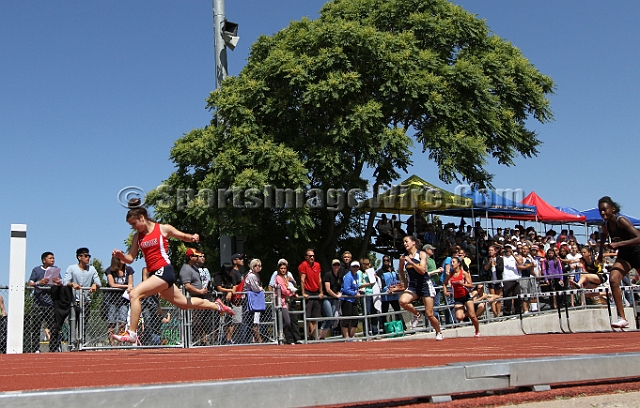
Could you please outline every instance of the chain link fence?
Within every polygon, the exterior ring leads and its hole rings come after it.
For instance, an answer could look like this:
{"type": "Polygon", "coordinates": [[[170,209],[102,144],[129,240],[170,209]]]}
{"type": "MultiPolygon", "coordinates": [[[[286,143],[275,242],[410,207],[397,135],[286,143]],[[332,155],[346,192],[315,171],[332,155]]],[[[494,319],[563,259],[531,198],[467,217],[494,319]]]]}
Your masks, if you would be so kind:
{"type": "Polygon", "coordinates": [[[130,308],[129,301],[123,297],[124,289],[102,288],[92,296],[91,303],[82,305],[77,309],[80,313],[78,337],[79,349],[102,349],[144,347],[184,347],[184,327],[182,310],[156,295],[142,299],[142,310],[138,327],[139,345],[133,345],[116,341],[110,335],[115,334],[123,334],[130,323],[130,308]]]}
{"type": "Polygon", "coordinates": [[[8,288],[0,286],[0,300],[2,308],[0,310],[0,354],[5,354],[7,346],[7,324],[6,307],[8,303],[8,288]],[[6,312],[2,313],[3,309],[6,312]]]}
{"type": "MultiPolygon", "coordinates": [[[[555,297],[545,295],[553,289],[540,284],[541,278],[531,277],[519,279],[519,284],[523,286],[521,293],[528,295],[528,300],[523,300],[518,295],[488,297],[475,301],[476,310],[481,312],[477,317],[481,324],[496,322],[518,317],[518,310],[527,303],[526,315],[533,316],[548,313],[557,313],[556,308],[563,306],[562,301],[569,301],[569,310],[575,310],[591,308],[607,308],[607,302],[613,303],[613,299],[608,299],[601,293],[590,293],[583,289],[573,289],[571,294],[561,297],[557,304],[553,304],[555,297]],[[495,314],[491,311],[493,303],[502,305],[502,312],[495,314]],[[513,306],[515,312],[505,312],[506,305],[513,306]]],[[[401,321],[405,333],[429,332],[433,330],[424,313],[424,306],[421,299],[414,300],[413,305],[422,315],[423,319],[416,328],[411,328],[412,314],[399,308],[397,304],[382,301],[381,311],[371,307],[373,303],[372,299],[380,295],[368,295],[362,294],[356,302],[358,310],[356,337],[363,339],[372,339],[398,336],[398,333],[385,333],[384,322],[401,321]]],[[[352,318],[341,316],[339,306],[337,313],[330,317],[325,311],[322,317],[306,317],[306,299],[299,296],[296,300],[302,311],[297,313],[301,321],[300,327],[302,340],[310,342],[327,341],[343,341],[344,339],[340,331],[340,322],[352,318]],[[330,323],[328,334],[322,333],[322,327],[327,328],[326,323],[330,323]],[[316,323],[314,332],[309,329],[309,322],[316,323]]],[[[453,297],[445,297],[441,285],[435,289],[439,301],[434,308],[434,314],[439,321],[441,329],[455,328],[473,325],[467,317],[460,321],[455,316],[455,308],[453,297]]],[[[640,312],[640,301],[634,298],[633,292],[638,290],[639,286],[621,286],[625,306],[633,306],[638,319],[640,312]]],[[[475,286],[481,285],[488,295],[488,283],[502,283],[502,281],[489,281],[485,282],[474,282],[475,286]]],[[[451,296],[452,289],[448,288],[451,296]]]]}
{"type": "MultiPolygon", "coordinates": [[[[87,302],[78,303],[74,301],[66,316],[62,316],[52,304],[50,289],[26,287],[24,300],[23,351],[27,353],[66,351],[88,349],[106,349],[140,347],[198,347],[237,344],[267,344],[330,341],[342,341],[341,322],[348,319],[357,319],[356,337],[368,339],[394,337],[399,333],[385,333],[384,322],[401,321],[405,333],[432,331],[426,319],[416,328],[410,328],[411,315],[392,302],[382,302],[382,311],[371,306],[376,303],[368,300],[378,295],[362,295],[357,302],[358,317],[342,317],[338,306],[331,316],[326,312],[320,317],[306,318],[307,300],[301,296],[282,302],[279,292],[265,292],[265,310],[260,312],[249,310],[245,292],[230,296],[220,293],[210,293],[209,300],[219,299],[234,310],[235,316],[207,310],[181,310],[157,296],[143,299],[141,320],[139,324],[139,345],[121,344],[110,338],[112,333],[119,334],[127,328],[129,317],[129,302],[122,298],[123,290],[102,288],[87,297],[87,302]],[[308,330],[313,321],[316,330],[308,330]]],[[[443,329],[471,325],[468,321],[457,321],[453,315],[453,304],[448,304],[440,289],[441,303],[434,308],[443,329]]],[[[544,289],[537,286],[529,298],[530,307],[535,301],[536,309],[530,308],[532,315],[553,312],[555,305],[544,294],[544,289]]],[[[485,311],[478,317],[481,323],[503,320],[511,316],[494,316],[490,306],[494,302],[517,301],[515,297],[502,297],[484,301],[485,311]]],[[[584,304],[577,300],[587,295],[577,290],[575,308],[606,307],[607,298],[598,297],[584,304]]],[[[0,353],[6,352],[7,316],[0,316],[0,353]]],[[[0,293],[7,313],[9,291],[7,287],[0,287],[0,293]]],[[[633,287],[622,287],[634,306],[633,287]]],[[[425,310],[420,299],[413,303],[422,314],[425,310]]]]}
{"type": "Polygon", "coordinates": [[[238,344],[278,344],[276,316],[276,311],[274,307],[274,293],[265,291],[265,311],[254,311],[250,310],[247,300],[246,292],[239,292],[234,295],[228,297],[223,293],[213,293],[208,296],[209,300],[214,301],[218,299],[235,311],[233,316],[227,314],[223,315],[216,311],[202,310],[185,310],[185,329],[188,347],[212,346],[238,344]]]}

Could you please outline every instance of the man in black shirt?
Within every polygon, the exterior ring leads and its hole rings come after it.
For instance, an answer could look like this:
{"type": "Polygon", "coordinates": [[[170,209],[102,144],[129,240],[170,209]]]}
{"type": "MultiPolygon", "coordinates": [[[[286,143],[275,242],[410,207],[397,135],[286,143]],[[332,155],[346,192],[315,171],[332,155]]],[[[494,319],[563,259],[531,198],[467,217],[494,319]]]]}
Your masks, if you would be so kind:
{"type": "MultiPolygon", "coordinates": [[[[331,271],[325,272],[322,278],[322,284],[326,295],[323,300],[323,310],[325,317],[330,318],[335,317],[339,304],[341,296],[342,278],[340,271],[342,267],[340,260],[334,259],[331,264],[331,271]]],[[[325,320],[321,325],[320,339],[324,339],[331,331],[334,326],[337,326],[338,320],[325,320]]]]}

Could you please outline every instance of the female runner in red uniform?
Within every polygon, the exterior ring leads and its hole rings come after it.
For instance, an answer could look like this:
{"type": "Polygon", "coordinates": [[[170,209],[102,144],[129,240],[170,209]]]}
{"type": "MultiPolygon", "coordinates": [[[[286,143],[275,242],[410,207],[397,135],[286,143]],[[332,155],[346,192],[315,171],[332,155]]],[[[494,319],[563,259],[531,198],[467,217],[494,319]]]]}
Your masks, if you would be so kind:
{"type": "Polygon", "coordinates": [[[461,259],[454,256],[451,260],[451,265],[452,269],[445,277],[445,281],[443,286],[445,297],[448,297],[448,291],[447,289],[450,284],[453,289],[453,295],[454,295],[456,319],[462,322],[467,315],[471,321],[475,329],[475,337],[480,337],[479,321],[476,315],[476,311],[473,298],[471,297],[470,292],[474,287],[470,273],[463,270],[461,259]],[[465,314],[466,307],[466,316],[465,314]]]}
{"type": "Polygon", "coordinates": [[[112,255],[128,264],[132,263],[140,249],[144,256],[149,275],[148,279],[135,286],[129,293],[130,298],[131,316],[129,327],[126,334],[111,336],[117,341],[134,343],[138,342],[137,333],[138,323],[141,312],[141,299],[158,293],[165,299],[181,309],[199,309],[216,310],[222,313],[234,314],[232,309],[226,306],[218,299],[214,302],[195,297],[186,298],[175,284],[175,273],[168,256],[168,238],[172,237],[187,242],[199,242],[199,235],[183,233],[172,226],[167,224],[160,224],[150,219],[146,209],[142,207],[129,209],[126,220],[137,232],[133,236],[131,248],[127,254],[117,248],[113,250],[112,255]]]}

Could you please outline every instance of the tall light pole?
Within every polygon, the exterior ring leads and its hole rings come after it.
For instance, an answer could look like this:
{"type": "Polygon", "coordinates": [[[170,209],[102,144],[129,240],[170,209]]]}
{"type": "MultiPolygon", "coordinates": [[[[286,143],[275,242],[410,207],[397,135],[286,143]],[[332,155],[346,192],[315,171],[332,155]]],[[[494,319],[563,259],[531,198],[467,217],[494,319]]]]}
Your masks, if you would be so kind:
{"type": "MultiPolygon", "coordinates": [[[[233,51],[239,40],[237,34],[238,28],[238,24],[227,21],[225,15],[224,0],[212,0],[214,32],[214,42],[216,73],[216,89],[219,89],[224,79],[228,76],[227,59],[227,55],[226,50],[228,46],[233,51]]],[[[220,263],[223,264],[225,260],[231,259],[233,249],[231,237],[224,235],[220,235],[220,263]]],[[[242,252],[242,248],[236,248],[236,251],[242,252]]]]}
{"type": "Polygon", "coordinates": [[[224,0],[212,0],[213,6],[214,34],[215,61],[216,65],[216,89],[218,89],[223,81],[228,75],[227,62],[227,57],[226,48],[229,47],[232,51],[239,41],[239,37],[237,36],[238,24],[227,21],[225,15],[224,0]]]}

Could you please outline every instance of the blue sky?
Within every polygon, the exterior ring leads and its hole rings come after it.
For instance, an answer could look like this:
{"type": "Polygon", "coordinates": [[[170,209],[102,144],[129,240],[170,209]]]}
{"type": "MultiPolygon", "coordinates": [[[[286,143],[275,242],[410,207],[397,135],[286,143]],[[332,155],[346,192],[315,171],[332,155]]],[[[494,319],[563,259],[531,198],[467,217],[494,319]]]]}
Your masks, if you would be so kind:
{"type": "MultiPolygon", "coordinates": [[[[122,248],[129,231],[116,195],[125,186],[138,186],[147,191],[159,185],[174,169],[167,156],[175,140],[192,129],[205,126],[211,119],[204,100],[215,86],[211,0],[174,1],[61,1],[7,0],[0,3],[0,174],[0,285],[8,284],[10,223],[26,223],[28,228],[27,273],[40,262],[41,252],[54,251],[58,266],[65,268],[75,261],[75,249],[84,245],[106,263],[114,246],[122,248]]],[[[486,20],[493,33],[514,43],[540,71],[554,78],[557,88],[551,99],[555,121],[545,125],[531,123],[544,143],[537,159],[518,159],[514,168],[490,165],[496,188],[518,188],[536,192],[553,205],[593,208],[601,195],[610,195],[631,215],[640,216],[640,195],[635,187],[635,170],[620,165],[635,162],[640,145],[638,139],[640,96],[637,74],[640,58],[637,40],[640,36],[640,3],[581,0],[523,2],[499,0],[487,1],[457,0],[457,4],[486,20]]],[[[237,74],[245,65],[250,46],[260,34],[272,34],[304,16],[316,18],[324,0],[226,0],[226,18],[239,24],[240,41],[235,51],[228,53],[230,75],[237,74]]],[[[436,168],[418,154],[411,172],[451,190],[437,179],[436,168]]]]}

